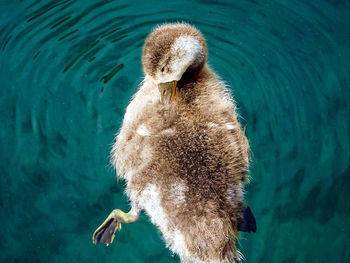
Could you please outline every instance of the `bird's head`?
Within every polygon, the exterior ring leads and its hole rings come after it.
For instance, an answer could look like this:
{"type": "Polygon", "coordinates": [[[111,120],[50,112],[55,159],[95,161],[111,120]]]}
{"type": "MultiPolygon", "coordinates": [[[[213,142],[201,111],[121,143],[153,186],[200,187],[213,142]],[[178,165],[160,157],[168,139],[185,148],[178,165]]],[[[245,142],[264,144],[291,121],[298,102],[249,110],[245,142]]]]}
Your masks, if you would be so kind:
{"type": "Polygon", "coordinates": [[[199,31],[190,25],[182,23],[178,23],[174,24],[167,24],[157,27],[147,38],[143,48],[143,54],[142,58],[143,68],[146,75],[150,76],[158,87],[160,94],[160,100],[164,103],[169,103],[175,98],[177,90],[177,84],[181,79],[185,72],[194,73],[202,69],[207,60],[207,48],[205,40],[199,31]]]}

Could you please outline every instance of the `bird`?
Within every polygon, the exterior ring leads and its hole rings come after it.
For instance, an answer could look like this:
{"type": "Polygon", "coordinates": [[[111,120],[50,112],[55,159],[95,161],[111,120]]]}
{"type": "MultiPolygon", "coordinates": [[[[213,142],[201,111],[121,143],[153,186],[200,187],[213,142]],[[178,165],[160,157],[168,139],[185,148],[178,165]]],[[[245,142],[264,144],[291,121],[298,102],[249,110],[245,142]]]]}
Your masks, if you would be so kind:
{"type": "Polygon", "coordinates": [[[250,146],[244,130],[240,124],[236,104],[228,87],[208,65],[208,50],[206,41],[198,29],[188,23],[168,23],[157,26],[147,37],[142,52],[142,67],[145,75],[136,93],[127,107],[121,128],[116,136],[111,152],[111,162],[116,169],[117,177],[126,180],[126,194],[130,201],[131,210],[127,212],[115,208],[93,234],[93,242],[109,244],[113,242],[116,231],[121,229],[122,223],[133,223],[137,221],[141,211],[145,211],[151,221],[160,231],[167,247],[178,256],[183,263],[206,262],[212,263],[241,261],[243,256],[236,246],[239,236],[239,231],[256,232],[256,224],[254,216],[244,198],[244,186],[249,180],[250,146]]]}

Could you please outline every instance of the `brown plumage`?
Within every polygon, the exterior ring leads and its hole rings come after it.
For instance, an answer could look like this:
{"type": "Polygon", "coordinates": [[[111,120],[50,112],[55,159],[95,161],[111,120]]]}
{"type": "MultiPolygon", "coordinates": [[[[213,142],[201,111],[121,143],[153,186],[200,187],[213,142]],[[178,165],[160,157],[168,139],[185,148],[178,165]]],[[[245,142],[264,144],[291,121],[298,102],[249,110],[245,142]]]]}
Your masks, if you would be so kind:
{"type": "Polygon", "coordinates": [[[243,184],[248,180],[249,144],[238,121],[234,102],[224,84],[208,67],[206,63],[208,53],[204,38],[198,30],[186,24],[165,24],[155,29],[147,39],[143,49],[142,63],[146,77],[127,109],[123,124],[112,151],[112,162],[116,168],[118,177],[126,179],[127,183],[126,192],[131,201],[132,213],[137,217],[140,210],[145,210],[153,222],[160,230],[168,247],[174,252],[178,254],[183,262],[228,262],[240,259],[241,255],[235,245],[239,235],[237,227],[242,216],[243,196],[243,184]],[[157,84],[171,81],[177,85],[175,98],[167,103],[161,103],[157,84]]]}

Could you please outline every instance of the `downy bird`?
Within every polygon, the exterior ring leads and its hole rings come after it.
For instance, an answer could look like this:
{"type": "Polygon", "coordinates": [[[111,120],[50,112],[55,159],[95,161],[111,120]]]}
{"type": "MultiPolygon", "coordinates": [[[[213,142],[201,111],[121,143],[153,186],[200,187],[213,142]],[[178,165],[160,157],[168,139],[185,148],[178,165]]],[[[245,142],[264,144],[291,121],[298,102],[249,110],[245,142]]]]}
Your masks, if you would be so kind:
{"type": "Polygon", "coordinates": [[[131,210],[126,213],[118,209],[113,210],[104,222],[94,233],[92,242],[109,244],[113,242],[116,231],[121,229],[121,223],[132,223],[137,221],[141,210],[145,211],[151,221],[160,231],[168,248],[179,256],[183,263],[198,262],[229,262],[241,260],[242,256],[236,246],[240,231],[256,232],[255,218],[244,200],[243,189],[248,179],[249,153],[249,143],[238,120],[235,103],[228,89],[220,79],[207,65],[208,52],[206,42],[202,35],[196,28],[184,23],[160,25],[147,38],[143,48],[142,61],[145,77],[126,110],[122,125],[110,155],[118,177],[126,180],[126,193],[130,200],[131,210]]]}

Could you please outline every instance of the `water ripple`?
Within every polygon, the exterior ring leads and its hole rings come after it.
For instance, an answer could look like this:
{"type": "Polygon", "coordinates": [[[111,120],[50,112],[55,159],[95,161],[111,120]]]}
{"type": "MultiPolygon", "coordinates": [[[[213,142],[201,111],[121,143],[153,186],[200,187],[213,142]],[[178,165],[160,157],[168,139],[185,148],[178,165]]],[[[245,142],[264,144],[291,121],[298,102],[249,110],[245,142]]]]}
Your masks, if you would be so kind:
{"type": "MultiPolygon", "coordinates": [[[[197,26],[207,39],[209,51],[209,63],[233,91],[241,118],[252,147],[252,180],[248,192],[248,199],[256,214],[260,232],[255,236],[243,236],[242,245],[248,262],[322,261],[330,254],[334,262],[350,261],[341,244],[349,243],[349,226],[343,223],[348,207],[340,200],[347,200],[345,186],[350,164],[350,108],[349,104],[350,70],[350,7],[348,1],[323,0],[318,2],[304,1],[206,1],[155,1],[78,1],[74,0],[42,1],[26,1],[0,3],[0,111],[3,126],[0,130],[1,156],[0,170],[9,176],[0,176],[0,208],[5,200],[13,205],[5,211],[33,221],[27,230],[31,233],[39,228],[35,220],[38,216],[28,215],[14,206],[35,207],[36,214],[44,216],[57,225],[70,229],[77,238],[75,242],[61,233],[53,232],[60,236],[61,244],[61,255],[55,255],[44,243],[41,255],[35,255],[34,261],[48,262],[54,257],[58,262],[63,256],[69,261],[90,261],[92,251],[106,262],[108,257],[98,248],[87,247],[90,251],[84,251],[88,258],[73,258],[71,249],[90,243],[90,229],[81,229],[77,223],[86,222],[90,215],[101,211],[101,200],[112,200],[112,194],[117,196],[116,202],[126,202],[120,191],[103,192],[115,183],[113,171],[106,169],[110,145],[121,123],[125,108],[142,78],[141,51],[146,36],[156,25],[166,22],[188,22],[197,26]],[[11,195],[24,189],[30,194],[29,186],[42,191],[44,198],[36,193],[26,198],[11,195]],[[53,204],[59,198],[63,203],[57,219],[44,203],[53,204]],[[85,218],[66,218],[70,211],[77,211],[85,218]],[[74,207],[73,202],[92,208],[87,212],[74,207]],[[339,198],[332,196],[333,191],[338,191],[339,198]],[[84,231],[84,238],[74,230],[84,231]],[[325,233],[324,229],[335,230],[325,233]],[[62,223],[59,217],[67,219],[62,223]],[[57,191],[62,186],[64,192],[57,191]]],[[[135,261],[131,254],[140,259],[154,256],[155,251],[162,251],[159,262],[177,261],[169,256],[157,236],[147,241],[156,249],[147,251],[133,237],[140,238],[134,230],[129,241],[121,242],[120,246],[128,245],[127,253],[115,248],[121,262],[135,261]]],[[[12,248],[13,242],[2,242],[0,261],[27,261],[17,255],[21,251],[25,257],[32,253],[12,248]]],[[[17,241],[17,229],[4,222],[7,238],[17,241]]],[[[154,233],[146,223],[146,232],[154,233]]],[[[20,245],[28,248],[25,239],[20,245]]],[[[20,219],[15,219],[15,225],[20,225],[20,219]]]]}

